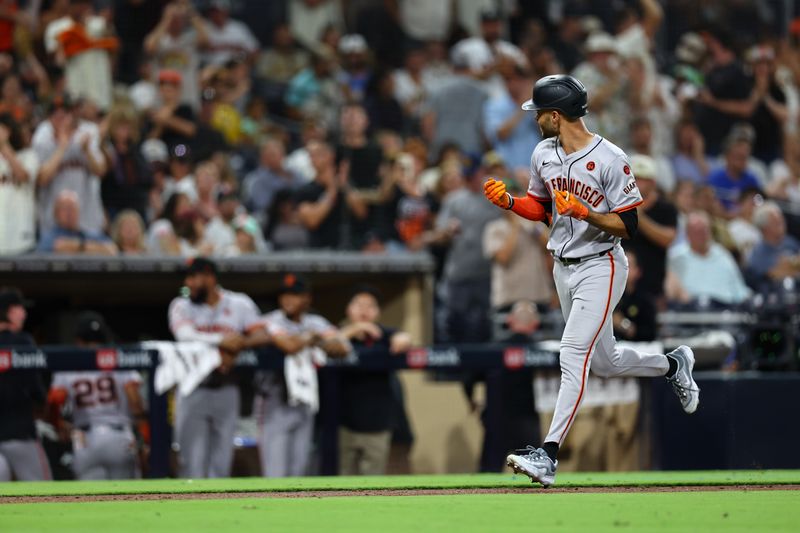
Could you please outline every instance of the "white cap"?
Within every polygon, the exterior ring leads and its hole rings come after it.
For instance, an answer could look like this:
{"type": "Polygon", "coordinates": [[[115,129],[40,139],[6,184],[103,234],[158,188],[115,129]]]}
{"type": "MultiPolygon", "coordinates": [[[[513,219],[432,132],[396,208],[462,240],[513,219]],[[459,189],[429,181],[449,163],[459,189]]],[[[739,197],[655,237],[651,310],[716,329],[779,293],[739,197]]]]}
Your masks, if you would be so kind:
{"type": "Polygon", "coordinates": [[[362,53],[368,51],[368,46],[366,41],[362,35],[358,34],[349,34],[341,37],[338,44],[338,51],[343,54],[354,53],[362,53]]]}
{"type": "Polygon", "coordinates": [[[154,139],[149,139],[143,142],[140,149],[143,157],[149,163],[159,162],[163,163],[167,163],[169,159],[169,155],[167,145],[162,140],[153,138],[154,139]]]}
{"type": "Polygon", "coordinates": [[[585,43],[585,53],[602,52],[618,53],[617,41],[609,34],[605,32],[595,32],[588,37],[585,43]]]}
{"type": "Polygon", "coordinates": [[[650,156],[639,154],[630,156],[631,169],[636,179],[656,179],[656,175],[657,173],[655,160],[650,156]]]}

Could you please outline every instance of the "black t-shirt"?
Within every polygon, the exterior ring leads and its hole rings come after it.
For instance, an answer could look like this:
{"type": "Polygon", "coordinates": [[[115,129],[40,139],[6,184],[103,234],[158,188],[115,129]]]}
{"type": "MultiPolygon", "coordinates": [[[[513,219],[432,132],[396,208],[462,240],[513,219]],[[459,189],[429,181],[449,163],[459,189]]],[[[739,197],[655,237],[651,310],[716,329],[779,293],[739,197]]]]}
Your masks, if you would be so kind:
{"type": "Polygon", "coordinates": [[[350,184],[357,189],[368,189],[377,188],[380,182],[379,169],[382,159],[382,151],[379,145],[368,143],[362,147],[350,147],[342,145],[338,145],[336,149],[336,157],[337,165],[343,160],[349,160],[350,164],[350,184]]]}
{"type": "MultiPolygon", "coordinates": [[[[705,81],[706,87],[717,100],[743,100],[750,96],[751,84],[738,60],[723,66],[714,67],[706,76],[705,81]]],[[[695,120],[705,140],[707,152],[713,155],[720,154],[723,140],[733,125],[741,119],[733,115],[724,113],[705,105],[696,103],[693,109],[695,120]]]]}
{"type": "MultiPolygon", "coordinates": [[[[632,240],[624,241],[625,247],[633,250],[637,257],[642,276],[637,284],[644,292],[654,296],[660,296],[663,292],[663,286],[666,270],[666,264],[667,250],[647,239],[640,230],[632,240]]],[[[673,205],[659,198],[656,202],[645,214],[658,224],[674,228],[677,226],[677,211],[673,205]]]]}
{"type": "Polygon", "coordinates": [[[618,333],[616,338],[637,342],[647,342],[655,340],[657,331],[656,316],[656,310],[652,296],[645,293],[638,288],[632,293],[625,292],[616,308],[619,311],[636,326],[634,338],[628,338],[618,333]]]}
{"type": "MultiPolygon", "coordinates": [[[[0,441],[11,440],[21,440],[36,439],[36,434],[33,411],[35,407],[43,406],[46,399],[46,390],[39,372],[32,371],[0,372],[0,441]]],[[[0,331],[0,348],[8,346],[35,346],[33,339],[26,333],[14,333],[7,331],[0,331]]]]}
{"type": "Polygon", "coordinates": [[[399,242],[406,242],[418,236],[432,225],[433,219],[438,209],[436,198],[429,194],[420,197],[407,195],[395,184],[392,196],[381,208],[380,236],[383,240],[395,240],[399,242]]]}
{"type": "MultiPolygon", "coordinates": [[[[364,242],[366,233],[365,223],[356,219],[348,208],[343,192],[339,191],[335,204],[331,209],[327,216],[316,229],[309,231],[309,242],[311,248],[321,248],[347,250],[360,249],[364,242]]],[[[306,202],[317,202],[325,193],[325,187],[314,181],[297,189],[293,195],[296,205],[306,202]]]]}
{"type": "MultiPolygon", "coordinates": [[[[395,400],[391,385],[391,371],[379,370],[349,370],[341,373],[340,390],[340,423],[345,427],[353,431],[364,432],[374,432],[391,430],[394,426],[395,400]]],[[[382,338],[365,341],[352,340],[353,348],[380,348],[389,349],[391,337],[397,330],[378,325],[383,333],[382,338]]]]}
{"type": "MultiPolygon", "coordinates": [[[[185,136],[169,128],[163,128],[160,138],[170,149],[179,144],[192,145],[193,139],[185,136]]],[[[195,123],[195,116],[194,112],[190,106],[186,104],[181,104],[175,108],[173,116],[195,123]]],[[[148,119],[145,130],[149,131],[155,127],[155,124],[148,119]]]]}
{"type": "MultiPolygon", "coordinates": [[[[782,125],[769,110],[763,100],[756,109],[750,120],[756,134],[753,149],[753,155],[757,158],[768,163],[772,161],[779,156],[782,150],[782,133],[783,129],[782,125]]],[[[786,97],[783,91],[774,81],[770,86],[768,93],[771,98],[780,103],[785,103],[786,97]]]]}

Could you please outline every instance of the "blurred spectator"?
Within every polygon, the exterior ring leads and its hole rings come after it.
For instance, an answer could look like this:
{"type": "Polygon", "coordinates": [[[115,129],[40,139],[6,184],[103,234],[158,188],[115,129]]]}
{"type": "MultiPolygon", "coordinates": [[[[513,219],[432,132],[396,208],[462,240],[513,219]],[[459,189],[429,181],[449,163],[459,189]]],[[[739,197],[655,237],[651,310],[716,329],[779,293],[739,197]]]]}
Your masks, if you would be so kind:
{"type": "Polygon", "coordinates": [[[76,116],[73,103],[68,97],[56,96],[49,105],[48,119],[41,122],[33,135],[32,146],[41,164],[38,181],[39,191],[38,213],[40,218],[39,232],[44,233],[53,228],[54,223],[53,216],[55,199],[64,189],[76,192],[82,202],[80,226],[84,230],[95,233],[100,232],[105,224],[98,177],[105,175],[106,165],[100,146],[99,130],[95,124],[80,120],[76,116]]]}
{"type": "Polygon", "coordinates": [[[244,255],[261,254],[265,253],[267,249],[260,226],[255,218],[249,215],[241,214],[236,217],[233,222],[233,226],[235,231],[235,243],[226,250],[223,254],[229,257],[235,257],[244,255]]]}
{"type": "Polygon", "coordinates": [[[307,476],[311,452],[315,413],[318,409],[319,396],[314,362],[319,362],[317,356],[343,357],[353,349],[350,344],[330,322],[320,315],[311,313],[311,288],[306,279],[295,274],[286,274],[282,280],[278,296],[278,309],[263,316],[263,323],[276,346],[286,355],[285,371],[263,371],[256,374],[257,390],[253,411],[260,422],[259,449],[263,476],[270,477],[307,476]]]}
{"type": "Polygon", "coordinates": [[[260,52],[254,70],[254,75],[258,78],[283,84],[287,84],[293,77],[307,66],[309,60],[308,53],[297,46],[287,23],[281,23],[275,27],[272,37],[272,46],[260,52]]]}
{"type": "Polygon", "coordinates": [[[80,226],[80,198],[74,191],[64,190],[58,194],[54,204],[54,227],[43,233],[37,247],[37,252],[49,253],[100,255],[116,255],[118,251],[113,241],[101,233],[82,230],[80,226]]]}
{"type": "Polygon", "coordinates": [[[174,0],[164,7],[160,22],[144,40],[144,51],[153,58],[156,80],[162,70],[166,70],[179,72],[182,78],[180,103],[187,104],[195,110],[200,109],[200,87],[198,77],[200,65],[200,50],[208,47],[209,39],[207,28],[189,0],[174,0]]]}
{"type": "Polygon", "coordinates": [[[455,9],[454,2],[431,2],[427,0],[398,0],[398,11],[400,23],[406,35],[420,42],[430,41],[445,42],[449,36],[454,22],[455,9]]]}
{"type": "Polygon", "coordinates": [[[237,194],[230,192],[221,192],[217,198],[218,214],[210,219],[206,229],[205,237],[207,242],[213,245],[213,256],[229,255],[227,251],[233,249],[236,245],[235,221],[238,215],[245,215],[241,211],[241,207],[237,194]]]}
{"type": "Polygon", "coordinates": [[[583,83],[589,95],[588,104],[589,113],[585,118],[587,126],[591,131],[613,140],[617,143],[627,147],[629,138],[629,122],[631,113],[628,90],[626,84],[627,78],[619,75],[621,63],[616,42],[612,36],[603,32],[596,32],[589,36],[585,44],[586,59],[570,73],[583,83]]]}
{"type": "Polygon", "coordinates": [[[162,194],[162,201],[166,201],[173,193],[178,192],[184,194],[188,197],[192,204],[197,201],[197,190],[193,173],[193,162],[192,153],[188,146],[182,144],[171,147],[168,168],[169,174],[165,182],[162,194]]]}
{"type": "Polygon", "coordinates": [[[117,50],[119,44],[117,39],[111,36],[111,31],[104,17],[94,15],[91,0],[70,0],[68,15],[53,21],[45,29],[44,41],[46,51],[54,56],[56,64],[63,67],[66,80],[66,91],[74,98],[82,97],[91,101],[102,110],[110,109],[112,98],[112,59],[111,54],[117,50]]]}
{"type": "Polygon", "coordinates": [[[333,126],[338,115],[338,110],[344,100],[343,92],[333,77],[335,65],[335,56],[332,50],[321,44],[312,51],[311,63],[309,67],[301,71],[291,79],[285,97],[285,102],[294,118],[316,120],[320,121],[327,127],[333,126]]]}
{"type": "Polygon", "coordinates": [[[392,161],[386,173],[386,178],[382,185],[382,201],[378,211],[383,216],[381,234],[390,249],[397,248],[417,251],[424,247],[424,234],[431,226],[439,204],[433,195],[424,191],[419,181],[419,169],[413,157],[407,153],[400,153],[392,161]]]}
{"type": "Polygon", "coordinates": [[[33,103],[28,93],[22,85],[19,76],[12,72],[3,77],[0,83],[0,113],[5,114],[9,114],[13,119],[19,123],[26,122],[32,117],[34,109],[33,103]]]}
{"type": "Polygon", "coordinates": [[[736,121],[742,117],[740,110],[741,105],[749,106],[747,99],[751,96],[750,83],[733,49],[732,36],[727,30],[717,28],[702,34],[709,52],[710,64],[704,76],[704,84],[692,108],[693,115],[706,143],[706,152],[711,155],[718,155],[723,148],[723,141],[736,121]]]}
{"type": "Polygon", "coordinates": [[[105,159],[105,165],[108,171],[101,184],[102,201],[109,218],[114,218],[119,211],[126,209],[132,209],[145,216],[151,182],[149,168],[139,148],[139,130],[137,117],[132,110],[120,107],[112,109],[104,121],[102,129],[107,131],[106,138],[102,140],[101,149],[105,159]]]}
{"type": "Polygon", "coordinates": [[[542,225],[517,216],[509,210],[502,217],[491,221],[486,224],[482,237],[482,249],[484,256],[491,261],[491,306],[494,311],[508,310],[516,301],[523,300],[532,302],[543,307],[549,305],[553,297],[553,288],[551,280],[546,274],[552,265],[546,246],[548,235],[546,228],[542,225]]]}
{"type": "Polygon", "coordinates": [[[404,59],[403,68],[394,71],[394,97],[403,107],[405,113],[416,121],[420,120],[423,114],[423,106],[438,81],[426,67],[427,61],[427,52],[421,43],[408,45],[404,59]]]}
{"type": "Polygon", "coordinates": [[[310,233],[310,247],[315,248],[342,249],[360,249],[366,237],[363,232],[358,232],[359,222],[365,220],[368,214],[368,207],[359,193],[353,189],[350,181],[349,164],[345,160],[336,168],[332,147],[324,143],[313,142],[309,144],[309,153],[316,172],[314,181],[303,186],[296,191],[295,199],[297,203],[300,220],[310,233]]]}
{"type": "Polygon", "coordinates": [[[483,110],[483,119],[486,137],[505,162],[512,170],[523,169],[528,172],[530,167],[531,151],[541,139],[541,134],[534,116],[521,109],[521,104],[530,97],[531,80],[518,66],[507,70],[504,74],[505,89],[502,93],[492,96],[485,102],[483,110]]]}
{"type": "Polygon", "coordinates": [[[374,72],[367,87],[367,91],[364,104],[367,110],[371,126],[376,131],[392,132],[397,134],[409,132],[409,123],[402,106],[394,95],[394,77],[388,69],[381,68],[374,72]]]}
{"type": "Polygon", "coordinates": [[[148,122],[145,126],[148,138],[158,138],[165,142],[168,147],[172,148],[180,144],[190,144],[197,133],[197,126],[195,122],[195,114],[189,104],[181,103],[183,79],[182,75],[179,71],[163,69],[158,74],[160,106],[151,110],[148,116],[148,122]]]}
{"type": "Polygon", "coordinates": [[[747,271],[752,281],[760,291],[766,291],[781,284],[785,278],[793,278],[800,275],[800,243],[793,237],[786,234],[786,223],[785,218],[778,205],[771,201],[767,201],[756,209],[752,220],[761,233],[761,239],[753,248],[746,266],[747,271]]]}
{"type": "Polygon", "coordinates": [[[675,134],[676,138],[675,151],[672,157],[672,163],[675,177],[677,181],[689,180],[696,184],[701,184],[705,182],[710,170],[709,160],[705,154],[705,142],[695,123],[690,120],[683,120],[676,125],[675,134]]]}
{"type": "Polygon", "coordinates": [[[309,232],[302,223],[292,191],[284,189],[276,193],[268,214],[265,235],[275,250],[292,250],[305,249],[309,247],[310,237],[309,232]]]}
{"type": "Polygon", "coordinates": [[[656,307],[651,294],[643,291],[638,283],[643,273],[638,257],[632,250],[626,250],[626,256],[628,264],[628,272],[625,289],[620,301],[612,315],[614,334],[618,339],[636,342],[646,342],[655,341],[657,334],[656,307]]]}
{"type": "Polygon", "coordinates": [[[515,45],[502,39],[503,22],[501,13],[495,9],[490,8],[480,11],[480,35],[464,39],[455,44],[452,50],[452,57],[462,58],[474,77],[489,81],[487,88],[490,94],[502,91],[502,81],[495,75],[501,63],[506,61],[515,67],[527,69],[528,61],[523,52],[515,45]]]}
{"type": "Polygon", "coordinates": [[[368,85],[372,76],[372,70],[370,65],[369,50],[365,38],[358,34],[349,34],[344,36],[339,40],[338,49],[341,70],[337,73],[337,81],[343,86],[345,100],[349,102],[363,102],[368,85]]]}
{"type": "Polygon", "coordinates": [[[585,37],[584,25],[582,23],[582,19],[576,12],[565,11],[558,25],[556,33],[552,37],[550,42],[548,43],[559,64],[561,64],[566,72],[570,72],[582,61],[583,57],[581,49],[581,45],[585,37]]]}
{"type": "Polygon", "coordinates": [[[127,209],[119,212],[114,219],[111,226],[111,237],[121,255],[144,255],[147,251],[145,245],[145,225],[143,219],[137,211],[131,209],[127,209]]]}
{"type": "Polygon", "coordinates": [[[686,220],[689,214],[697,210],[695,195],[698,188],[692,181],[679,181],[672,196],[672,202],[677,211],[676,237],[673,241],[672,246],[673,247],[686,242],[686,220]]]}
{"type": "MultiPolygon", "coordinates": [[[[384,475],[389,454],[397,399],[393,391],[393,372],[386,370],[348,372],[342,376],[340,384],[340,404],[341,414],[339,432],[339,475],[384,475]]],[[[341,328],[341,335],[350,341],[354,348],[381,348],[393,354],[402,354],[411,347],[411,339],[408,333],[382,325],[379,321],[381,316],[381,295],[374,287],[359,285],[353,291],[346,308],[346,319],[341,328]]]]}
{"type": "Polygon", "coordinates": [[[333,0],[289,0],[288,11],[288,18],[292,36],[301,44],[308,49],[313,49],[316,45],[319,37],[325,27],[332,26],[338,29],[342,29],[344,24],[340,2],[333,0]]]}
{"type": "Polygon", "coordinates": [[[39,161],[33,150],[27,146],[20,127],[9,114],[1,114],[0,119],[0,214],[0,255],[12,255],[29,251],[36,246],[36,209],[35,194],[39,170],[39,161]]]}
{"type": "Polygon", "coordinates": [[[753,77],[753,92],[750,97],[751,107],[743,111],[751,111],[748,117],[755,131],[755,140],[753,148],[753,155],[761,161],[768,164],[777,158],[781,156],[784,128],[789,116],[786,103],[787,99],[786,93],[787,89],[796,91],[796,87],[785,77],[781,79],[777,76],[777,68],[774,49],[766,44],[750,48],[745,56],[753,77]],[[792,87],[785,87],[786,83],[792,87]]]}
{"type": "Polygon", "coordinates": [[[693,201],[694,208],[704,212],[709,216],[711,227],[711,232],[713,240],[720,244],[729,251],[736,251],[736,245],[728,230],[728,223],[731,216],[727,213],[716,195],[714,187],[710,185],[704,185],[695,189],[693,201]]]}
{"type": "Polygon", "coordinates": [[[750,290],[745,284],[741,273],[732,255],[719,244],[712,240],[709,216],[701,212],[695,212],[689,215],[687,222],[687,242],[671,250],[668,258],[665,291],[668,301],[679,304],[688,304],[702,308],[710,305],[727,306],[741,303],[750,296],[750,290]]]}
{"type": "Polygon", "coordinates": [[[652,149],[653,143],[653,128],[650,119],[644,116],[631,119],[630,126],[630,155],[641,155],[649,157],[651,159],[650,163],[655,166],[655,171],[650,177],[656,181],[659,188],[663,193],[670,194],[674,189],[676,180],[673,171],[672,165],[668,157],[661,155],[656,155],[652,149]]]}
{"type": "Polygon", "coordinates": [[[145,57],[139,66],[138,72],[139,78],[128,87],[127,96],[138,113],[144,113],[148,112],[156,106],[159,97],[158,92],[157,77],[152,75],[153,70],[151,61],[145,57]]]}
{"type": "Polygon", "coordinates": [[[154,219],[156,214],[160,212],[163,206],[163,201],[162,196],[166,187],[169,178],[168,174],[169,166],[169,152],[166,145],[159,139],[147,139],[140,145],[140,151],[147,165],[147,169],[152,181],[150,190],[148,192],[148,200],[145,219],[148,223],[154,219]]]}
{"type": "Polygon", "coordinates": [[[795,206],[800,207],[800,136],[796,133],[785,135],[784,143],[783,160],[774,162],[771,167],[772,177],[766,188],[766,192],[771,198],[788,202],[795,206]]]}
{"type": "Polygon", "coordinates": [[[336,160],[339,165],[345,160],[349,165],[349,181],[356,189],[375,189],[379,184],[379,169],[382,159],[382,152],[380,147],[366,135],[370,124],[365,108],[359,103],[349,103],[342,108],[339,129],[340,133],[339,142],[336,147],[336,160]]]}
{"type": "MultiPolygon", "coordinates": [[[[0,434],[0,481],[40,481],[52,479],[48,462],[42,460],[45,454],[37,438],[35,418],[42,415],[42,411],[45,405],[47,392],[40,373],[35,371],[0,373],[0,434]]],[[[5,346],[36,347],[33,338],[23,330],[27,314],[25,307],[26,303],[20,291],[15,288],[3,287],[0,291],[0,345],[5,346]]]]}
{"type": "Polygon", "coordinates": [[[186,195],[176,191],[168,198],[160,215],[149,227],[147,238],[147,248],[149,254],[158,255],[166,255],[190,257],[198,254],[192,243],[197,241],[197,223],[198,218],[192,207],[192,203],[186,195]]]}
{"type": "Polygon", "coordinates": [[[656,180],[658,169],[653,159],[645,155],[632,155],[630,159],[630,165],[643,201],[638,208],[638,231],[634,238],[625,242],[625,248],[633,250],[640,262],[648,267],[641,272],[641,278],[637,284],[640,292],[657,298],[662,295],[665,276],[667,250],[676,239],[677,211],[658,188],[656,180]]]}
{"type": "Polygon", "coordinates": [[[198,164],[195,173],[194,178],[197,191],[197,200],[195,203],[195,208],[198,214],[202,217],[204,221],[208,221],[215,217],[219,214],[217,199],[220,187],[220,173],[216,164],[211,161],[205,161],[198,164]]]}
{"type": "Polygon", "coordinates": [[[503,216],[497,209],[489,209],[481,193],[483,178],[482,169],[470,169],[460,186],[451,192],[444,198],[441,209],[437,217],[432,243],[449,245],[441,282],[442,287],[446,294],[443,300],[447,315],[446,333],[447,337],[443,342],[486,342],[490,337],[490,327],[487,311],[490,307],[491,281],[491,262],[484,256],[482,244],[484,232],[488,223],[503,216]]]}
{"type": "Polygon", "coordinates": [[[303,182],[309,182],[314,179],[316,172],[310,158],[308,151],[309,144],[313,141],[324,142],[327,137],[327,131],[321,123],[313,120],[304,120],[301,131],[301,146],[288,154],[285,160],[285,166],[286,170],[293,173],[303,182]]]}
{"type": "Polygon", "coordinates": [[[465,51],[453,56],[454,74],[433,92],[426,106],[426,114],[423,118],[422,133],[430,145],[429,153],[436,154],[446,142],[454,142],[463,152],[474,155],[482,153],[485,143],[483,121],[483,107],[487,97],[484,85],[472,76],[465,51]],[[454,106],[452,102],[459,102],[459,106],[454,106]]]}
{"type": "Polygon", "coordinates": [[[749,188],[760,189],[760,185],[754,174],[747,169],[747,163],[753,146],[749,140],[739,137],[730,137],[724,147],[724,165],[712,171],[708,177],[708,184],[714,188],[717,197],[729,216],[734,216],[739,197],[744,190],[749,188]]]}
{"type": "Polygon", "coordinates": [[[268,211],[270,210],[277,192],[284,189],[296,189],[301,185],[301,181],[291,172],[286,170],[284,165],[285,155],[285,147],[283,141],[277,138],[267,138],[261,145],[259,155],[259,166],[246,175],[242,183],[242,195],[244,203],[250,212],[263,224],[266,220],[268,211]]]}
{"type": "Polygon", "coordinates": [[[246,24],[230,18],[231,0],[211,0],[206,11],[206,28],[208,39],[208,45],[204,55],[204,62],[211,65],[221,65],[239,55],[245,55],[249,60],[253,58],[259,48],[259,43],[246,24]]]}
{"type": "Polygon", "coordinates": [[[728,231],[736,245],[740,265],[749,257],[752,249],[761,240],[761,235],[758,228],[754,223],[754,218],[755,210],[764,203],[764,199],[758,189],[745,189],[741,194],[738,203],[737,216],[728,223],[728,231]]]}

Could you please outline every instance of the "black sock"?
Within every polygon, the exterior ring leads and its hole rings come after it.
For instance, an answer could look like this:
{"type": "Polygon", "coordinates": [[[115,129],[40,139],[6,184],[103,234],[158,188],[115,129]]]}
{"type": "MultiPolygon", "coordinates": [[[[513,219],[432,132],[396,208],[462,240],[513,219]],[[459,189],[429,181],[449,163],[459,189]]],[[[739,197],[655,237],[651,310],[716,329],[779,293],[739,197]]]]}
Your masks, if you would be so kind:
{"type": "Polygon", "coordinates": [[[667,355],[668,362],[669,368],[665,376],[665,377],[670,378],[674,376],[678,369],[678,363],[676,359],[667,355]]]}
{"type": "Polygon", "coordinates": [[[556,461],[559,448],[558,444],[554,442],[545,442],[542,447],[552,461],[556,461]]]}

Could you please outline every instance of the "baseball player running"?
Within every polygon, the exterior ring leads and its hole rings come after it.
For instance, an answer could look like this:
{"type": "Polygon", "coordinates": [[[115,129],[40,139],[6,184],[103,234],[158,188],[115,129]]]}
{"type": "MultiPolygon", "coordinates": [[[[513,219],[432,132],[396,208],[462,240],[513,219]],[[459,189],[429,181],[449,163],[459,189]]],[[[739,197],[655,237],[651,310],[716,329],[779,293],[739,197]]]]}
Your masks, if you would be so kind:
{"type": "Polygon", "coordinates": [[[554,484],[559,446],[563,443],[584,397],[590,367],[598,376],[667,376],[686,413],[693,413],[699,404],[699,390],[692,376],[694,356],[690,347],[682,346],[667,354],[647,354],[615,345],[612,329],[612,313],[624,290],[628,269],[626,257],[619,243],[621,238],[631,238],[637,230],[638,221],[636,208],[642,201],[626,154],[611,142],[587,130],[582,118],[587,112],[587,91],[580,81],[566,74],[543,77],[535,83],[531,100],[524,103],[522,109],[538,113],[536,118],[544,139],[534,149],[531,159],[531,179],[526,197],[516,198],[507,193],[504,183],[490,178],[485,184],[485,195],[494,204],[531,220],[552,220],[548,248],[554,257],[554,279],[566,324],[560,347],[561,384],[550,429],[541,448],[527,447],[525,453],[508,455],[507,464],[516,472],[521,472],[546,487],[554,484]]]}
{"type": "MultiPolygon", "coordinates": [[[[141,475],[137,459],[137,445],[134,430],[144,442],[149,442],[149,430],[140,393],[141,377],[137,371],[78,371],[55,373],[49,396],[49,402],[53,409],[55,428],[64,428],[60,415],[62,406],[68,405],[71,409],[73,458],[72,468],[76,478],[80,480],[125,479],[137,478],[141,475]]],[[[86,347],[96,347],[111,343],[110,333],[102,316],[92,312],[85,312],[78,318],[75,337],[76,345],[86,347]]]]}
{"type": "Polygon", "coordinates": [[[240,350],[267,343],[269,339],[264,328],[258,307],[247,295],[226,290],[217,285],[217,264],[206,258],[198,257],[191,262],[186,272],[185,283],[189,295],[175,298],[171,303],[168,312],[170,328],[176,341],[200,341],[218,347],[223,361],[221,366],[210,375],[189,396],[176,395],[176,415],[175,430],[179,453],[179,473],[181,477],[197,478],[214,477],[229,477],[233,456],[234,436],[239,413],[240,398],[237,380],[231,369],[240,350]]]}

